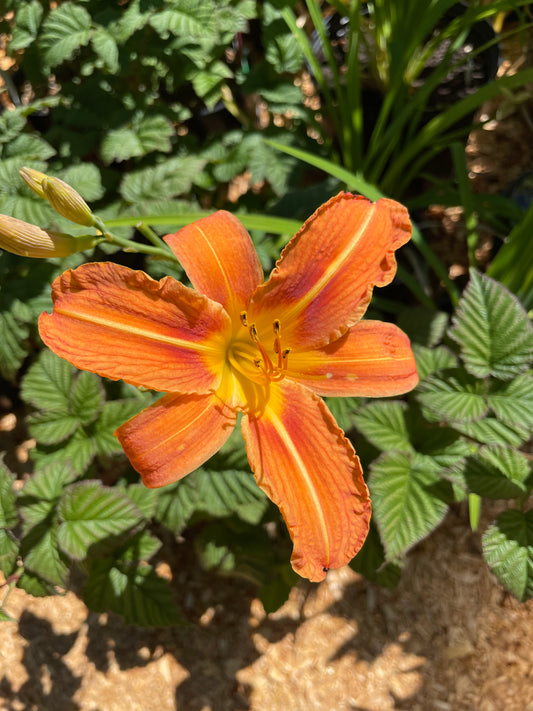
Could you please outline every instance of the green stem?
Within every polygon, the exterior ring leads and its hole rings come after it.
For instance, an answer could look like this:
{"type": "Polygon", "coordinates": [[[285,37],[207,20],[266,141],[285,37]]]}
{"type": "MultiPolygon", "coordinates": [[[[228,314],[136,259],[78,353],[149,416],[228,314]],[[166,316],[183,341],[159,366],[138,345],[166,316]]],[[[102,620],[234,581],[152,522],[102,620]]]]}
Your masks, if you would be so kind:
{"type": "Polygon", "coordinates": [[[166,244],[148,224],[143,221],[139,221],[134,227],[156,247],[161,249],[165,249],[170,251],[166,244]]]}
{"type": "MultiPolygon", "coordinates": [[[[173,261],[178,261],[171,251],[168,247],[153,246],[135,242],[135,241],[120,237],[108,231],[100,218],[95,217],[95,227],[101,231],[105,240],[111,243],[116,244],[128,251],[156,256],[173,261]]],[[[144,223],[138,223],[137,226],[144,223]]],[[[146,234],[140,229],[143,234],[146,234]]]]}

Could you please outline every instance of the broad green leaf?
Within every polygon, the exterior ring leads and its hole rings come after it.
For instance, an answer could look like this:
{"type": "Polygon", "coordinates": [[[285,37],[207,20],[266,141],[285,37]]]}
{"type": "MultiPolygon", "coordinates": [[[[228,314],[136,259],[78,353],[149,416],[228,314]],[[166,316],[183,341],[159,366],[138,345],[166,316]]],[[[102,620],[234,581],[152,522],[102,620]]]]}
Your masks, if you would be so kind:
{"type": "Polygon", "coordinates": [[[74,478],[74,473],[68,466],[53,464],[44,467],[36,472],[28,479],[19,495],[18,502],[21,515],[26,524],[25,531],[50,517],[66,487],[74,478]]]}
{"type": "Polygon", "coordinates": [[[74,415],[53,411],[42,411],[28,415],[27,423],[30,434],[36,439],[39,444],[50,445],[54,445],[63,441],[69,437],[77,430],[80,425],[79,419],[74,415]]]}
{"type": "Polygon", "coordinates": [[[26,570],[17,581],[17,587],[23,590],[34,597],[44,597],[55,594],[56,592],[52,584],[33,574],[26,570]]]}
{"type": "Polygon", "coordinates": [[[373,510],[388,560],[401,556],[410,548],[432,532],[443,520],[448,508],[445,500],[447,496],[447,488],[445,483],[415,456],[404,452],[387,452],[372,464],[369,484],[373,506],[373,510]]]}
{"type": "Polygon", "coordinates": [[[170,140],[175,134],[175,130],[171,122],[163,115],[145,116],[138,124],[136,128],[137,135],[144,154],[153,151],[166,152],[170,152],[172,147],[170,140]]]}
{"type": "Polygon", "coordinates": [[[418,344],[414,343],[412,347],[416,362],[418,374],[421,381],[429,375],[445,369],[457,367],[457,357],[446,346],[430,347],[422,346],[418,344]]]}
{"type": "Polygon", "coordinates": [[[82,163],[70,166],[60,173],[61,178],[79,192],[82,197],[88,202],[99,200],[104,196],[105,191],[102,182],[101,173],[97,166],[92,163],[82,163]]]}
{"type": "Polygon", "coordinates": [[[52,351],[44,350],[36,361],[29,369],[22,381],[21,393],[24,400],[40,409],[49,411],[51,410],[67,414],[70,390],[72,383],[72,366],[66,361],[55,355],[52,351]]]}
{"type": "Polygon", "coordinates": [[[162,542],[152,534],[146,531],[138,531],[132,538],[128,540],[127,544],[116,551],[116,555],[121,561],[138,564],[141,561],[146,561],[153,557],[157,551],[161,548],[162,542]]]}
{"type": "Polygon", "coordinates": [[[160,489],[149,489],[143,483],[130,484],[125,489],[125,493],[138,508],[146,520],[150,520],[155,514],[157,504],[160,492],[160,489]]]}
{"type": "Polygon", "coordinates": [[[52,157],[56,152],[52,146],[39,136],[27,134],[20,135],[6,146],[5,157],[16,159],[19,168],[37,161],[45,161],[52,157]]]}
{"type": "Polygon", "coordinates": [[[90,609],[98,612],[111,611],[123,616],[127,623],[145,626],[165,626],[182,623],[182,619],[176,607],[170,586],[167,581],[159,577],[151,567],[144,566],[133,569],[123,569],[119,564],[113,565],[112,561],[94,558],[91,562],[87,583],[83,593],[84,600],[90,609]]]}
{"type": "Polygon", "coordinates": [[[471,422],[464,422],[456,421],[453,425],[454,429],[482,444],[496,444],[509,445],[518,447],[529,439],[531,433],[529,427],[525,427],[519,424],[510,425],[494,417],[488,416],[480,420],[471,422]]]}
{"type": "Polygon", "coordinates": [[[150,403],[141,399],[131,399],[110,401],[105,404],[100,415],[96,421],[91,427],[91,439],[97,452],[101,455],[112,455],[122,452],[122,448],[117,438],[115,437],[114,432],[118,427],[136,414],[144,407],[150,403]]]}
{"type": "Polygon", "coordinates": [[[66,587],[69,570],[68,559],[59,549],[57,543],[57,530],[53,522],[45,522],[32,528],[22,541],[21,546],[21,554],[23,558],[25,568],[49,583],[63,587],[66,587]]]}
{"type": "Polygon", "coordinates": [[[10,311],[0,312],[0,372],[5,379],[10,380],[14,380],[16,374],[23,362],[28,352],[28,345],[27,341],[29,334],[29,328],[27,324],[27,318],[29,311],[25,305],[15,300],[10,311]]]}
{"type": "Polygon", "coordinates": [[[529,428],[533,427],[533,376],[529,374],[518,375],[514,380],[506,382],[491,381],[487,401],[496,416],[505,423],[511,425],[521,425],[529,428]]]}
{"type": "Polygon", "coordinates": [[[50,465],[64,465],[69,466],[76,475],[80,476],[84,474],[97,452],[94,440],[88,436],[86,432],[81,428],[76,430],[69,440],[65,443],[53,446],[42,446],[38,445],[36,449],[32,450],[32,458],[35,462],[37,467],[41,469],[45,466],[50,465]]]}
{"type": "Polygon", "coordinates": [[[129,173],[124,178],[120,187],[120,192],[125,201],[131,203],[141,203],[176,197],[187,193],[190,189],[196,174],[203,169],[205,161],[195,156],[178,157],[169,159],[154,167],[143,168],[129,173]]]}
{"type": "Polygon", "coordinates": [[[213,471],[206,469],[201,469],[189,475],[192,483],[196,488],[197,494],[196,508],[216,517],[228,516],[234,513],[247,523],[258,524],[268,505],[268,500],[262,491],[257,485],[254,478],[250,472],[239,470],[213,471]]]}
{"type": "Polygon", "coordinates": [[[16,23],[13,27],[11,37],[9,41],[9,48],[10,52],[22,49],[28,46],[36,39],[40,24],[43,12],[43,8],[41,4],[38,0],[32,0],[32,2],[22,6],[18,10],[16,14],[16,23]]]}
{"type": "Polygon", "coordinates": [[[174,484],[164,487],[160,492],[157,503],[157,507],[155,516],[158,521],[177,535],[185,528],[190,517],[195,510],[197,499],[197,492],[195,487],[190,480],[191,474],[184,479],[174,484]]]}
{"type": "Polygon", "coordinates": [[[361,408],[354,414],[354,421],[357,428],[371,443],[381,451],[396,450],[410,451],[412,449],[405,417],[406,405],[400,401],[375,401],[361,408]]]}
{"type": "Polygon", "coordinates": [[[0,529],[7,528],[13,528],[17,523],[16,495],[13,486],[15,477],[9,471],[0,458],[0,529]]]}
{"type": "Polygon", "coordinates": [[[119,71],[119,53],[117,44],[114,37],[103,27],[99,26],[93,33],[91,39],[92,48],[99,59],[99,64],[103,66],[109,73],[114,74],[119,71]]]}
{"type": "Polygon", "coordinates": [[[19,553],[19,547],[16,541],[13,539],[8,531],[0,529],[0,568],[5,578],[12,574],[16,566],[19,553]]]}
{"type": "Polygon", "coordinates": [[[163,39],[167,39],[171,34],[191,40],[205,38],[206,35],[215,34],[214,13],[215,7],[212,0],[174,0],[172,7],[153,14],[150,18],[150,24],[163,39]]]}
{"type": "Polygon", "coordinates": [[[43,52],[43,57],[46,64],[52,67],[72,58],[77,50],[89,42],[91,34],[91,17],[85,8],[74,2],[65,2],[51,11],[43,24],[42,32],[38,43],[43,52]]]}
{"type": "Polygon", "coordinates": [[[533,326],[525,311],[515,296],[502,285],[486,276],[472,270],[470,281],[458,305],[450,335],[459,344],[466,369],[474,376],[482,378],[491,375],[502,380],[510,380],[527,370],[533,362],[533,326]]]}
{"type": "Polygon", "coordinates": [[[525,601],[533,597],[533,510],[522,512],[512,508],[501,513],[496,522],[489,527],[483,536],[482,540],[483,554],[492,571],[503,585],[509,590],[521,601],[525,601]]]}
{"type": "Polygon", "coordinates": [[[69,409],[82,425],[88,425],[94,421],[101,411],[104,403],[104,390],[100,379],[95,375],[87,371],[83,371],[78,374],[71,388],[69,400],[69,409]]]}
{"type": "MultiPolygon", "coordinates": [[[[19,111],[15,110],[11,111],[4,111],[0,116],[0,144],[8,144],[18,136],[24,128],[26,124],[26,119],[19,111]]],[[[38,4],[37,0],[34,1],[38,4]]]]}
{"type": "Polygon", "coordinates": [[[58,507],[58,515],[61,522],[58,531],[58,541],[60,548],[72,558],[83,559],[88,555],[91,545],[110,536],[116,536],[129,530],[143,519],[138,509],[128,497],[116,490],[104,486],[98,481],[85,481],[69,487],[61,498],[58,507]]]}
{"type": "Polygon", "coordinates": [[[123,127],[106,132],[102,142],[100,150],[105,163],[109,164],[114,161],[121,162],[133,157],[138,157],[143,155],[143,148],[139,138],[135,131],[131,128],[123,127]]]}
{"type": "Polygon", "coordinates": [[[498,499],[516,498],[522,496],[529,491],[530,487],[528,480],[531,476],[531,470],[528,461],[522,453],[514,449],[500,445],[495,445],[488,447],[481,447],[475,455],[467,457],[464,466],[464,478],[470,490],[485,498],[498,499]]]}
{"type": "Polygon", "coordinates": [[[460,368],[456,368],[443,371],[428,377],[418,385],[417,396],[418,401],[440,420],[451,421],[457,420],[466,421],[476,420],[482,417],[489,410],[484,395],[484,383],[478,380],[460,368]]]}

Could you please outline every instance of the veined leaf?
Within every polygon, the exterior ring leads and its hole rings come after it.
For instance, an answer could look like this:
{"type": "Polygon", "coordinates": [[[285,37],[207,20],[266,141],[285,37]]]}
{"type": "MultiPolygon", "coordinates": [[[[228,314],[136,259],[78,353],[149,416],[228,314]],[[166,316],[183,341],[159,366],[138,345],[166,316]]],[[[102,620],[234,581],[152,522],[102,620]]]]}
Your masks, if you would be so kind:
{"type": "Polygon", "coordinates": [[[146,561],[153,557],[157,551],[161,548],[162,542],[150,533],[146,531],[139,531],[127,541],[126,545],[118,549],[116,553],[120,560],[127,563],[133,563],[137,564],[141,561],[146,561]]]}
{"type": "Polygon", "coordinates": [[[452,421],[457,420],[466,421],[477,420],[487,413],[488,407],[484,394],[484,384],[460,368],[456,368],[443,371],[428,377],[420,383],[417,392],[417,398],[421,404],[430,410],[439,420],[452,421]]]}
{"type": "Polygon", "coordinates": [[[41,523],[52,514],[67,485],[72,482],[75,476],[71,468],[65,465],[51,464],[35,472],[25,484],[19,497],[18,503],[20,508],[21,515],[25,523],[25,531],[36,525],[41,523]]]}
{"type": "Polygon", "coordinates": [[[508,589],[521,601],[529,600],[533,595],[533,510],[522,512],[512,508],[501,513],[496,522],[489,527],[482,538],[483,554],[492,571],[504,586],[508,589]]]}
{"type": "Polygon", "coordinates": [[[8,531],[0,529],[0,568],[5,578],[8,578],[13,572],[16,567],[19,551],[19,547],[16,541],[13,539],[8,531]]]}
{"type": "Polygon", "coordinates": [[[195,485],[190,480],[191,474],[184,479],[176,483],[161,489],[157,502],[157,507],[155,517],[161,523],[177,535],[184,529],[190,517],[195,510],[197,499],[197,493],[195,485]]]}
{"type": "Polygon", "coordinates": [[[530,438],[530,429],[519,424],[510,425],[494,417],[488,416],[477,421],[467,422],[456,421],[453,425],[454,429],[475,440],[482,444],[498,444],[509,445],[518,447],[530,438]]]}
{"type": "Polygon", "coordinates": [[[108,401],[104,406],[96,422],[92,425],[91,438],[99,454],[104,455],[112,455],[122,452],[122,448],[118,440],[114,435],[114,431],[127,420],[136,414],[147,405],[150,404],[147,400],[130,398],[130,399],[108,401]]]}
{"type": "Polygon", "coordinates": [[[406,405],[400,401],[375,401],[361,408],[354,415],[355,425],[370,442],[381,451],[396,450],[410,451],[412,450],[405,417],[406,405]]]}
{"type": "Polygon", "coordinates": [[[449,368],[453,368],[457,366],[457,357],[446,346],[432,347],[428,347],[413,343],[412,348],[416,362],[418,374],[421,381],[433,373],[449,368]]]}
{"type": "Polygon", "coordinates": [[[181,37],[193,39],[201,39],[211,35],[215,35],[214,15],[215,7],[212,0],[174,0],[172,7],[153,14],[150,18],[150,24],[162,38],[166,39],[172,34],[181,37]]]}
{"type": "Polygon", "coordinates": [[[29,415],[27,418],[27,423],[30,434],[41,444],[46,445],[55,445],[71,436],[80,426],[80,422],[76,416],[53,411],[49,412],[43,411],[29,415]]]}
{"type": "Polygon", "coordinates": [[[36,466],[40,469],[48,465],[65,465],[71,467],[77,476],[84,474],[97,452],[94,439],[90,438],[84,430],[80,428],[74,432],[68,442],[53,446],[39,446],[32,451],[32,458],[35,462],[36,466]]]}
{"type": "Polygon", "coordinates": [[[388,560],[401,556],[411,547],[431,533],[445,517],[448,508],[446,503],[447,487],[445,483],[414,455],[399,451],[384,453],[371,467],[371,475],[369,484],[375,517],[388,560]]]}
{"type": "Polygon", "coordinates": [[[203,169],[205,161],[195,156],[179,156],[168,160],[154,167],[145,168],[128,173],[123,180],[120,188],[120,192],[125,201],[131,203],[156,201],[182,195],[189,191],[196,174],[203,169]]]}
{"type": "Polygon", "coordinates": [[[119,56],[118,47],[114,37],[103,26],[98,26],[92,35],[91,40],[92,47],[104,68],[111,74],[118,72],[119,68],[119,56]]]}
{"type": "Polygon", "coordinates": [[[23,590],[34,597],[45,597],[56,593],[52,584],[33,574],[26,570],[17,581],[17,587],[23,590]]]}
{"type": "Polygon", "coordinates": [[[166,626],[181,623],[182,619],[176,607],[171,590],[167,581],[159,577],[151,567],[147,566],[138,567],[133,570],[123,570],[120,565],[104,559],[95,559],[91,561],[87,583],[84,590],[84,599],[89,608],[98,612],[110,610],[124,617],[127,623],[145,626],[166,626]]]}
{"type": "Polygon", "coordinates": [[[36,161],[45,161],[52,157],[56,152],[54,148],[46,141],[39,136],[28,134],[22,134],[6,145],[5,154],[5,158],[16,158],[20,169],[21,164],[26,164],[36,161]]]}
{"type": "Polygon", "coordinates": [[[9,528],[13,528],[17,522],[16,497],[14,489],[13,491],[14,476],[8,470],[0,458],[0,529],[9,528]]]}
{"type": "Polygon", "coordinates": [[[72,58],[76,50],[88,43],[91,35],[91,17],[85,8],[73,2],[65,2],[52,10],[43,24],[42,32],[39,42],[46,64],[52,67],[72,58]]]}
{"type": "Polygon", "coordinates": [[[211,471],[207,469],[200,469],[190,475],[196,488],[197,494],[196,508],[217,517],[229,516],[234,513],[248,523],[257,524],[260,520],[268,505],[268,500],[256,483],[250,472],[239,470],[211,471]]]}
{"type": "Polygon", "coordinates": [[[160,489],[150,489],[141,483],[137,483],[129,485],[125,488],[125,492],[128,497],[137,507],[145,519],[149,520],[154,516],[160,492],[160,489]]]}
{"type": "Polygon", "coordinates": [[[21,554],[23,558],[25,568],[51,584],[66,587],[69,569],[68,560],[59,549],[57,543],[57,528],[48,521],[32,528],[22,541],[21,546],[21,554]]]}
{"type": "Polygon", "coordinates": [[[72,558],[81,559],[86,557],[91,545],[108,537],[126,532],[142,520],[141,513],[129,498],[115,489],[105,487],[98,481],[84,481],[69,487],[62,497],[58,506],[58,515],[61,522],[58,531],[58,541],[60,548],[72,558]]]}
{"type": "Polygon", "coordinates": [[[519,497],[528,492],[530,488],[528,480],[531,476],[531,469],[527,460],[520,452],[512,448],[499,445],[488,447],[481,447],[475,455],[466,458],[464,469],[464,478],[470,490],[483,497],[494,499],[503,499],[519,497]]]}
{"type": "Polygon", "coordinates": [[[87,371],[82,371],[77,376],[72,386],[69,397],[69,409],[82,425],[87,425],[93,422],[98,416],[102,409],[104,402],[104,390],[100,379],[95,375],[87,371]]]}
{"type": "Polygon", "coordinates": [[[474,376],[482,378],[491,375],[502,380],[510,380],[527,370],[533,362],[533,326],[525,311],[515,296],[502,285],[488,277],[472,270],[470,281],[459,303],[450,335],[459,344],[466,369],[474,376]]]}
{"type": "Polygon", "coordinates": [[[69,395],[72,383],[72,366],[66,361],[58,357],[52,351],[44,350],[36,362],[31,366],[23,379],[21,391],[23,399],[27,402],[42,410],[62,412],[66,414],[68,410],[69,395]]]}
{"type": "Polygon", "coordinates": [[[0,372],[2,376],[9,380],[14,379],[16,374],[27,354],[27,339],[29,335],[29,328],[27,324],[27,317],[29,313],[29,309],[22,303],[16,300],[9,311],[0,312],[0,372]]]}
{"type": "Polygon", "coordinates": [[[76,165],[72,165],[65,169],[60,175],[61,179],[65,181],[81,194],[84,199],[89,202],[101,199],[104,195],[105,191],[102,182],[101,173],[97,166],[92,163],[81,163],[76,165]]]}
{"type": "Polygon", "coordinates": [[[334,417],[339,426],[346,432],[356,426],[356,418],[355,416],[361,402],[361,398],[353,397],[343,397],[341,398],[326,398],[326,403],[328,408],[334,417]]]}
{"type": "Polygon", "coordinates": [[[531,428],[533,424],[533,376],[529,374],[523,374],[508,382],[491,381],[487,401],[497,418],[510,425],[520,425],[531,428]]]}
{"type": "Polygon", "coordinates": [[[13,28],[11,38],[9,41],[9,48],[10,52],[26,48],[36,39],[40,24],[43,12],[43,6],[36,0],[22,6],[17,10],[16,17],[16,24],[13,28]]]}

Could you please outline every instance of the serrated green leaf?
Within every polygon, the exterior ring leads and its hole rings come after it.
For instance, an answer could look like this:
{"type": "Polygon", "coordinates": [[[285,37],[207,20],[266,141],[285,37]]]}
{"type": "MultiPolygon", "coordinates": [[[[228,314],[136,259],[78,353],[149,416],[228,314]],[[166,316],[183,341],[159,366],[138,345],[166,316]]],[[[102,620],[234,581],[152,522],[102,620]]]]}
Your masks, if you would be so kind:
{"type": "Polygon", "coordinates": [[[78,374],[72,386],[69,399],[69,408],[73,415],[84,425],[88,425],[96,419],[102,410],[104,402],[104,393],[101,381],[96,375],[87,371],[83,371],[78,374]]]}
{"type": "Polygon", "coordinates": [[[71,468],[65,465],[51,464],[39,470],[32,475],[25,484],[19,496],[18,503],[22,517],[26,524],[25,531],[51,516],[66,486],[73,481],[75,476],[71,468]]]}
{"type": "Polygon", "coordinates": [[[514,449],[498,445],[494,445],[490,447],[481,447],[475,455],[467,457],[464,466],[464,477],[470,491],[474,492],[483,497],[493,499],[502,499],[519,497],[528,492],[530,487],[528,481],[531,476],[531,469],[527,460],[522,453],[514,449]]]}
{"type": "Polygon", "coordinates": [[[55,593],[54,586],[41,578],[27,571],[25,571],[17,581],[17,587],[23,590],[34,597],[45,597],[55,593]]]}
{"type": "Polygon", "coordinates": [[[533,327],[529,318],[517,298],[499,283],[488,277],[472,270],[470,281],[459,303],[450,335],[459,344],[466,369],[474,376],[482,378],[491,375],[502,380],[510,380],[530,368],[533,361],[533,327]]]}
{"type": "Polygon", "coordinates": [[[44,522],[32,528],[22,541],[21,546],[21,554],[23,558],[24,568],[52,585],[66,586],[69,571],[68,560],[58,548],[57,531],[53,522],[44,522]]]}
{"type": "Polygon", "coordinates": [[[92,163],[82,163],[77,165],[73,165],[62,171],[60,177],[82,195],[85,200],[89,202],[101,199],[105,194],[100,171],[97,166],[92,163]]]}
{"type": "Polygon", "coordinates": [[[16,15],[16,24],[12,29],[12,33],[9,42],[9,48],[10,52],[26,48],[35,40],[38,32],[43,12],[42,4],[37,0],[33,1],[19,8],[16,15]]]}
{"type": "Polygon", "coordinates": [[[117,550],[116,554],[121,561],[129,563],[138,563],[141,561],[147,561],[154,556],[157,551],[161,548],[162,542],[152,534],[146,531],[139,531],[128,541],[126,545],[117,550]]]}
{"type": "Polygon", "coordinates": [[[76,430],[69,440],[65,443],[53,446],[42,446],[38,444],[36,448],[32,450],[31,456],[37,467],[41,469],[47,465],[65,465],[71,467],[72,471],[78,476],[83,475],[86,471],[97,452],[94,440],[90,438],[82,428],[76,430]]]}
{"type": "Polygon", "coordinates": [[[27,339],[29,335],[29,329],[26,323],[26,317],[28,310],[22,305],[23,317],[19,316],[20,309],[17,308],[20,302],[15,302],[12,306],[12,311],[0,312],[0,372],[5,379],[12,380],[22,364],[28,352],[28,348],[27,339]]]}
{"type": "Polygon", "coordinates": [[[371,467],[370,488],[374,514],[385,550],[387,561],[402,556],[406,551],[433,531],[444,518],[447,510],[444,482],[424,465],[417,457],[405,452],[387,452],[375,461],[371,467]]]}
{"type": "Polygon", "coordinates": [[[89,42],[91,34],[91,17],[85,8],[73,2],[65,2],[51,11],[43,24],[42,32],[38,43],[43,52],[43,59],[47,65],[54,67],[66,60],[71,59],[77,50],[89,42]]]}
{"type": "Polygon", "coordinates": [[[533,377],[528,374],[523,374],[508,382],[491,381],[487,401],[496,416],[505,423],[511,425],[521,425],[525,427],[533,428],[533,377]]]}
{"type": "Polygon", "coordinates": [[[96,28],[92,35],[91,40],[92,47],[95,53],[98,57],[105,70],[112,74],[118,73],[119,67],[119,53],[117,44],[113,36],[102,26],[96,28]]]}
{"type": "Polygon", "coordinates": [[[451,421],[457,420],[466,421],[477,420],[487,413],[488,407],[484,394],[484,384],[460,368],[446,370],[430,376],[420,383],[417,389],[417,400],[440,420],[451,421]]]}
{"type": "Polygon", "coordinates": [[[72,558],[81,559],[86,557],[91,545],[108,537],[126,532],[142,520],[142,514],[129,498],[115,489],[105,487],[98,481],[85,481],[70,486],[65,492],[58,505],[58,515],[61,522],[58,531],[58,539],[59,547],[72,558]]]}
{"type": "Polygon", "coordinates": [[[6,145],[5,156],[8,160],[9,158],[17,160],[19,169],[23,165],[31,164],[35,162],[46,161],[56,153],[55,149],[41,137],[30,134],[22,134],[6,145]]]}
{"type": "Polygon", "coordinates": [[[412,449],[409,436],[405,417],[406,405],[400,401],[377,401],[360,408],[354,415],[354,421],[357,428],[371,443],[381,451],[394,450],[410,451],[412,449]]]}
{"type": "Polygon", "coordinates": [[[141,483],[129,485],[125,490],[126,494],[130,499],[138,508],[146,520],[150,520],[154,516],[160,492],[160,489],[149,489],[141,483]]]}
{"type": "Polygon", "coordinates": [[[15,477],[10,473],[0,458],[0,529],[7,528],[13,528],[17,522],[16,495],[13,486],[15,477]]]}
{"type": "Polygon", "coordinates": [[[120,188],[120,192],[125,201],[132,203],[143,203],[176,197],[187,193],[190,189],[196,174],[202,170],[205,163],[204,159],[193,156],[186,156],[172,158],[157,166],[146,168],[128,173],[123,180],[120,188]]]}
{"type": "Polygon", "coordinates": [[[22,381],[21,393],[24,400],[42,410],[68,413],[68,407],[69,395],[72,383],[72,366],[49,350],[44,350],[38,359],[29,369],[22,381]]]}
{"type": "Polygon", "coordinates": [[[421,381],[431,374],[445,369],[457,367],[457,358],[446,346],[432,347],[421,346],[415,343],[412,347],[416,362],[418,375],[421,381]]]}
{"type": "Polygon", "coordinates": [[[454,429],[482,444],[496,444],[509,445],[518,447],[530,438],[530,428],[521,426],[520,424],[510,425],[494,417],[488,416],[480,420],[471,422],[463,422],[457,421],[453,424],[454,429]]]}
{"type": "Polygon", "coordinates": [[[4,111],[0,116],[0,144],[9,143],[16,138],[26,125],[26,119],[19,111],[13,110],[15,111],[4,111]]]}
{"type": "Polygon", "coordinates": [[[173,125],[167,118],[161,115],[145,116],[139,123],[136,130],[137,135],[144,154],[148,153],[152,151],[167,152],[171,152],[171,146],[170,139],[174,136],[175,132],[173,125]]]}
{"type": "Polygon", "coordinates": [[[159,577],[151,567],[144,566],[131,570],[125,571],[108,561],[97,559],[91,561],[88,579],[84,591],[84,600],[90,609],[100,612],[110,610],[124,617],[126,622],[143,626],[166,626],[181,623],[182,619],[176,607],[171,590],[167,581],[159,577]]]}
{"type": "Polygon", "coordinates": [[[268,505],[268,500],[249,472],[240,470],[212,471],[205,469],[201,469],[189,475],[197,490],[197,497],[196,508],[216,517],[228,516],[234,514],[248,523],[257,524],[260,520],[268,505]]]}
{"type": "Polygon", "coordinates": [[[119,426],[136,414],[147,405],[150,404],[148,400],[130,398],[130,399],[110,401],[104,405],[100,415],[93,425],[91,434],[94,445],[99,454],[104,455],[112,455],[122,452],[122,448],[117,438],[115,437],[114,432],[119,426]]]}
{"type": "Polygon", "coordinates": [[[533,509],[526,512],[510,509],[500,514],[495,524],[491,525],[484,534],[482,540],[483,554],[492,571],[503,585],[509,590],[521,601],[529,600],[533,595],[533,509]]]}
{"type": "Polygon", "coordinates": [[[0,529],[0,568],[5,578],[9,577],[12,574],[16,567],[19,551],[19,547],[16,541],[13,539],[8,531],[0,529]]]}
{"type": "Polygon", "coordinates": [[[74,415],[58,413],[53,411],[49,412],[45,412],[32,413],[27,418],[27,423],[30,434],[36,439],[39,444],[50,445],[54,445],[63,441],[69,437],[77,430],[80,425],[79,419],[74,415]]]}
{"type": "Polygon", "coordinates": [[[133,157],[138,157],[143,155],[143,148],[139,138],[136,133],[132,128],[118,128],[107,132],[103,139],[100,150],[105,163],[109,164],[114,161],[121,162],[133,157]]]}
{"type": "Polygon", "coordinates": [[[195,510],[196,504],[198,497],[196,487],[189,475],[188,477],[172,485],[165,487],[161,490],[157,501],[157,505],[155,517],[162,524],[177,535],[184,529],[190,517],[195,510]]]}
{"type": "Polygon", "coordinates": [[[150,18],[150,24],[162,38],[167,39],[171,34],[190,39],[205,39],[207,35],[215,35],[214,14],[215,6],[211,0],[174,0],[172,7],[153,14],[150,18]]]}

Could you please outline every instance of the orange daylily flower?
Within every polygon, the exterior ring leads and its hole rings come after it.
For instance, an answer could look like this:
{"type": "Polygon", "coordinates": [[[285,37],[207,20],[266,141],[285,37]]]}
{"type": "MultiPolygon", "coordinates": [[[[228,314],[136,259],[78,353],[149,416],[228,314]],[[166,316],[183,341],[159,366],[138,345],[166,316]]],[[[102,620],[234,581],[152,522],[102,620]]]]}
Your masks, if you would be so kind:
{"type": "Polygon", "coordinates": [[[168,394],[118,428],[116,434],[131,462],[149,488],[172,483],[200,466],[223,445],[235,427],[238,412],[242,412],[241,426],[250,463],[258,485],[280,509],[293,541],[292,565],[299,574],[315,582],[324,578],[326,570],[347,564],[361,547],[368,532],[371,506],[357,455],[320,396],[376,396],[401,394],[413,388],[419,380],[408,338],[394,324],[362,319],[374,287],[390,283],[397,269],[393,252],[410,238],[411,228],[406,209],[390,199],[375,202],[342,193],[317,210],[286,247],[266,283],[249,235],[236,217],[222,210],[164,238],[184,267],[194,288],[189,288],[168,276],[157,282],[144,273],[110,263],[91,263],[63,273],[53,284],[54,313],[41,315],[39,325],[43,340],[53,351],[80,368],[168,394]]]}

